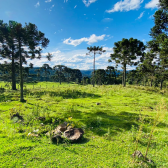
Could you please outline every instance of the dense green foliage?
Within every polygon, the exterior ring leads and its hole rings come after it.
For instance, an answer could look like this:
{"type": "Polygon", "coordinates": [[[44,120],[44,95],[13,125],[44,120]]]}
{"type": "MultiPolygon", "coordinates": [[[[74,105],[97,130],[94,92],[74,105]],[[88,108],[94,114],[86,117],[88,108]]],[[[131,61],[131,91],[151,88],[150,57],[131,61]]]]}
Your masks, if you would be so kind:
{"type": "Polygon", "coordinates": [[[167,58],[168,52],[168,13],[168,6],[167,1],[163,0],[160,0],[160,8],[155,12],[154,17],[154,21],[155,25],[154,26],[151,30],[150,34],[152,38],[152,40],[148,42],[148,46],[151,52],[157,54],[157,63],[158,67],[156,71],[157,73],[156,78],[157,76],[157,78],[161,84],[161,90],[162,88],[162,84],[167,78],[168,80],[168,70],[167,72],[168,64],[168,56],[167,58]]]}
{"type": "Polygon", "coordinates": [[[129,65],[137,65],[138,63],[138,61],[133,61],[137,59],[137,56],[141,56],[141,58],[144,54],[145,47],[143,43],[143,42],[140,41],[136,39],[131,38],[129,39],[124,39],[123,37],[122,41],[119,41],[115,43],[114,44],[113,51],[114,49],[114,54],[111,54],[111,59],[109,59],[109,62],[112,62],[113,59],[117,65],[120,64],[122,65],[123,73],[123,83],[122,81],[124,88],[126,85],[126,66],[129,65]]]}
{"type": "MultiPolygon", "coordinates": [[[[22,102],[24,101],[23,92],[23,74],[22,69],[23,71],[22,63],[27,63],[26,59],[28,58],[33,59],[37,58],[39,59],[41,58],[41,54],[42,48],[46,48],[49,42],[49,41],[46,37],[45,39],[44,33],[38,30],[36,25],[31,23],[27,24],[24,25],[26,26],[22,26],[22,24],[13,21],[9,21],[9,24],[5,23],[2,22],[4,21],[0,21],[0,41],[1,45],[0,50],[0,56],[4,58],[11,58],[12,60],[12,88],[14,90],[16,90],[15,69],[15,60],[17,57],[19,61],[20,89],[20,101],[22,102]],[[27,49],[24,48],[28,47],[27,48],[27,49]]],[[[50,61],[51,56],[49,53],[47,57],[50,61]]]]}

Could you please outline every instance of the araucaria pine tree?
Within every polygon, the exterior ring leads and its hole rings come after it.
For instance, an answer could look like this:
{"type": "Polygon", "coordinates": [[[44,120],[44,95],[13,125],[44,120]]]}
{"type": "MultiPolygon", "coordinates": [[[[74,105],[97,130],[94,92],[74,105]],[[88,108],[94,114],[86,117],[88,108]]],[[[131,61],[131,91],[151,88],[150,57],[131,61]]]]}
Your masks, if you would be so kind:
{"type": "Polygon", "coordinates": [[[86,54],[89,55],[92,53],[94,54],[93,68],[93,73],[92,82],[94,88],[95,82],[95,55],[97,54],[101,54],[107,51],[103,50],[103,48],[98,46],[99,47],[93,46],[95,47],[89,46],[91,47],[87,47],[87,50],[89,50],[89,53],[86,54]]]}
{"type": "Polygon", "coordinates": [[[136,65],[140,62],[138,61],[136,61],[138,56],[143,56],[145,48],[145,45],[141,41],[132,38],[128,39],[123,38],[122,41],[119,41],[115,43],[114,44],[113,51],[114,49],[114,54],[111,54],[109,61],[110,62],[112,62],[113,59],[115,61],[117,65],[120,64],[122,65],[123,73],[123,83],[122,81],[124,88],[126,85],[126,69],[127,65],[133,66],[131,65],[136,65]]]}

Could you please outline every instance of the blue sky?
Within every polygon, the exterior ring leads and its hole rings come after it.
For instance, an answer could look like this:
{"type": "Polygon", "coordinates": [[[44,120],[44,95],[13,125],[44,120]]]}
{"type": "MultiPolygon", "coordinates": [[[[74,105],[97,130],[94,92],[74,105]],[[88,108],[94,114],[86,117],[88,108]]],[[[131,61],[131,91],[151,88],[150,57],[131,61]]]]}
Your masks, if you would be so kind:
{"type": "MultiPolygon", "coordinates": [[[[93,65],[93,56],[86,56],[88,46],[103,46],[106,51],[107,52],[101,55],[96,55],[96,69],[101,68],[105,69],[108,66],[116,64],[114,63],[107,63],[113,50],[112,49],[115,42],[122,40],[122,38],[137,38],[145,43],[150,40],[149,31],[154,26],[153,15],[157,9],[158,0],[82,0],[0,0],[0,20],[3,20],[6,24],[9,20],[13,20],[23,24],[30,22],[36,24],[39,30],[43,32],[50,42],[47,48],[43,52],[41,60],[28,61],[28,63],[32,62],[35,67],[41,66],[46,62],[52,66],[60,64],[73,68],[84,69],[92,69],[93,65]],[[49,62],[43,57],[48,52],[52,53],[53,57],[51,62],[49,62]]],[[[129,70],[135,67],[128,67],[129,70]]]]}

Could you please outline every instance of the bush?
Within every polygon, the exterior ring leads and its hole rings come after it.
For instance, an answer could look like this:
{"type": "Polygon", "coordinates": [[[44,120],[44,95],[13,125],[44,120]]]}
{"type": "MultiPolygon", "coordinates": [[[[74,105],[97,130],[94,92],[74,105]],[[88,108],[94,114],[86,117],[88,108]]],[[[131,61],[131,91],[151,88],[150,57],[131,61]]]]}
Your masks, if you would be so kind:
{"type": "Polygon", "coordinates": [[[0,88],[0,93],[4,93],[5,91],[5,89],[4,88],[0,88]]]}
{"type": "Polygon", "coordinates": [[[134,83],[130,80],[129,79],[128,84],[132,84],[131,85],[134,83]]]}

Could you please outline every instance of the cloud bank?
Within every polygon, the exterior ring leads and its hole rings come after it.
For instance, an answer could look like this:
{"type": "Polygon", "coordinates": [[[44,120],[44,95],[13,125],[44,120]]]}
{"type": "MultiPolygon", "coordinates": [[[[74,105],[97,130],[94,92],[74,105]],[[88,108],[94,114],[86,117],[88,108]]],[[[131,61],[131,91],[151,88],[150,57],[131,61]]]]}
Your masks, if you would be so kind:
{"type": "Polygon", "coordinates": [[[143,11],[137,19],[141,19],[143,17],[144,13],[144,11],[143,11]]]}
{"type": "Polygon", "coordinates": [[[35,7],[39,7],[40,5],[39,1],[38,1],[35,6],[35,7]]]}
{"type": "Polygon", "coordinates": [[[118,11],[122,12],[123,11],[127,11],[134,10],[140,8],[140,4],[143,3],[143,0],[126,0],[122,1],[122,0],[118,2],[117,2],[112,9],[108,10],[106,10],[107,13],[118,12],[118,11]]]}
{"type": "Polygon", "coordinates": [[[96,2],[98,0],[82,0],[86,7],[89,7],[91,4],[96,2]]]}
{"type": "Polygon", "coordinates": [[[145,8],[153,8],[151,9],[155,8],[158,8],[159,0],[151,0],[151,1],[146,4],[145,3],[145,8]]]}
{"type": "Polygon", "coordinates": [[[46,0],[45,2],[47,3],[53,1],[51,0],[46,0]]]}
{"type": "Polygon", "coordinates": [[[89,45],[93,43],[95,43],[99,41],[104,40],[104,39],[106,35],[104,34],[100,36],[95,36],[97,35],[93,34],[91,36],[87,38],[85,37],[84,37],[80,39],[74,39],[76,40],[71,39],[71,37],[67,39],[66,39],[62,42],[65,44],[76,46],[75,47],[79,45],[83,42],[87,42],[88,45],[89,43],[89,45]]]}

